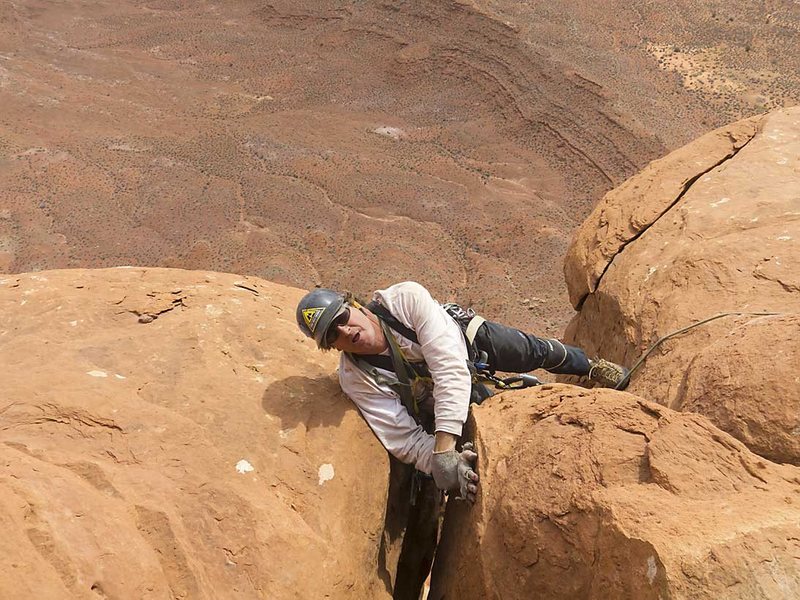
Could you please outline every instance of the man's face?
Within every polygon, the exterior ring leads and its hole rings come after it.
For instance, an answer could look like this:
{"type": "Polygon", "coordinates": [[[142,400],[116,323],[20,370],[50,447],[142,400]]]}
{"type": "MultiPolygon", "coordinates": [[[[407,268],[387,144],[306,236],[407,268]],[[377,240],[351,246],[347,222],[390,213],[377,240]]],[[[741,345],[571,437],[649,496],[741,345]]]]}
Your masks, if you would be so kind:
{"type": "Polygon", "coordinates": [[[370,317],[360,310],[351,306],[348,312],[342,315],[333,323],[328,331],[328,338],[331,347],[341,351],[357,354],[378,354],[386,348],[386,340],[382,330],[376,319],[370,317]],[[335,340],[331,339],[335,336],[335,340]]]}

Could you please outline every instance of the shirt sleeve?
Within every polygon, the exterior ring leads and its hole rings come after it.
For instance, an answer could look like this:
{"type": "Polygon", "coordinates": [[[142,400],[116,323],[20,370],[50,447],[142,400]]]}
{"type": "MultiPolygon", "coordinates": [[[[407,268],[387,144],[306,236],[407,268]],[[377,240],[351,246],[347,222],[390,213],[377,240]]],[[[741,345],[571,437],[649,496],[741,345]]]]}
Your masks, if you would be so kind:
{"type": "Polygon", "coordinates": [[[414,421],[395,392],[386,386],[376,383],[348,358],[342,353],[339,368],[340,387],[356,406],[371,429],[386,450],[402,462],[415,465],[417,469],[427,474],[431,473],[431,459],[434,446],[434,437],[426,433],[423,428],[414,421]]]}
{"type": "Polygon", "coordinates": [[[406,324],[416,332],[421,350],[433,380],[435,432],[441,431],[460,436],[468,414],[471,391],[471,375],[467,366],[467,351],[461,329],[432,297],[426,288],[416,282],[405,282],[392,287],[394,306],[397,318],[406,317],[406,324]]]}

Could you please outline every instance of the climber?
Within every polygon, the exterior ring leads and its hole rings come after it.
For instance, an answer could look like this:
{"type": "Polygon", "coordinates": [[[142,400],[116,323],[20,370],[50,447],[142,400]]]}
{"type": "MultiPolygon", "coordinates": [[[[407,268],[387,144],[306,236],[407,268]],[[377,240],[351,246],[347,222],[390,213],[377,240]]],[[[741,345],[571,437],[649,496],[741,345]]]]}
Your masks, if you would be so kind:
{"type": "Polygon", "coordinates": [[[433,476],[437,488],[474,502],[480,476],[475,471],[477,456],[469,442],[460,451],[456,449],[471,402],[480,402],[491,393],[478,382],[479,371],[493,374],[495,370],[522,374],[541,368],[553,373],[585,376],[600,385],[610,387],[626,383],[627,369],[605,360],[589,360],[583,351],[554,339],[545,339],[487,320],[455,304],[439,305],[424,286],[413,282],[403,282],[375,292],[371,303],[363,306],[350,294],[323,288],[313,289],[297,305],[296,318],[302,332],[324,350],[335,349],[340,351],[339,377],[341,388],[354,403],[384,447],[402,462],[415,465],[417,470],[433,476]]]}

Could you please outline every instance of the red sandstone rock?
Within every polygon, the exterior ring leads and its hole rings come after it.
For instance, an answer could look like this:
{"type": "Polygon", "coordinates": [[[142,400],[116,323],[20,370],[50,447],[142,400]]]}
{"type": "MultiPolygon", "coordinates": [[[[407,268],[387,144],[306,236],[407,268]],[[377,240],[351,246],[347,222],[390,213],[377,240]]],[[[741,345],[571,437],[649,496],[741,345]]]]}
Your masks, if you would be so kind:
{"type": "Polygon", "coordinates": [[[800,595],[800,469],[772,464],[748,451],[743,445],[698,415],[678,413],[627,393],[554,385],[496,396],[471,412],[481,475],[481,492],[475,507],[450,503],[432,579],[431,599],[529,599],[662,598],[721,599],[792,598],[800,595]]]}
{"type": "Polygon", "coordinates": [[[96,271],[60,271],[0,276],[0,378],[4,383],[0,422],[2,553],[5,562],[0,581],[1,598],[389,598],[378,565],[388,471],[386,454],[337,387],[334,356],[321,354],[297,331],[293,307],[302,292],[251,278],[216,273],[122,268],[96,271]]]}
{"type": "Polygon", "coordinates": [[[779,313],[788,317],[748,314],[717,319],[664,342],[634,375],[630,390],[673,408],[700,411],[755,450],[775,460],[800,463],[800,447],[797,440],[800,421],[800,367],[791,357],[798,354],[797,320],[788,316],[800,310],[800,167],[800,107],[773,112],[759,120],[746,120],[708,135],[661,160],[604,198],[580,229],[568,255],[566,269],[571,296],[582,308],[567,329],[567,338],[587,350],[631,365],[658,338],[698,321],[726,312],[779,313]]]}
{"type": "Polygon", "coordinates": [[[667,212],[685,191],[689,189],[699,175],[711,170],[732,156],[755,136],[761,117],[754,117],[708,133],[691,144],[649,164],[645,169],[607,194],[595,208],[592,213],[576,232],[565,259],[565,270],[571,302],[575,308],[579,308],[586,296],[596,290],[597,284],[614,258],[631,242],[667,212]]]}
{"type": "Polygon", "coordinates": [[[741,440],[753,451],[771,460],[798,463],[800,458],[800,368],[800,314],[783,317],[754,319],[732,329],[718,340],[701,349],[687,369],[687,379],[680,410],[699,412],[707,416],[719,427],[741,440]]]}

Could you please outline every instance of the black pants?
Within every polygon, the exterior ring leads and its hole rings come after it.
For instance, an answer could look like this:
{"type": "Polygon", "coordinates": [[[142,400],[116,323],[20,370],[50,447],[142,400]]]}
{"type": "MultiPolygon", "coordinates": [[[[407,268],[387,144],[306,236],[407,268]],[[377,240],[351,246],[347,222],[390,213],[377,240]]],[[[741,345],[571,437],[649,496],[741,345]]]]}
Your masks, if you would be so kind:
{"type": "Polygon", "coordinates": [[[479,327],[474,342],[477,350],[487,352],[489,367],[494,370],[515,373],[523,373],[541,368],[556,374],[570,374],[582,376],[588,375],[590,367],[586,354],[581,349],[566,345],[555,339],[544,339],[498,323],[486,321],[479,327]]]}

